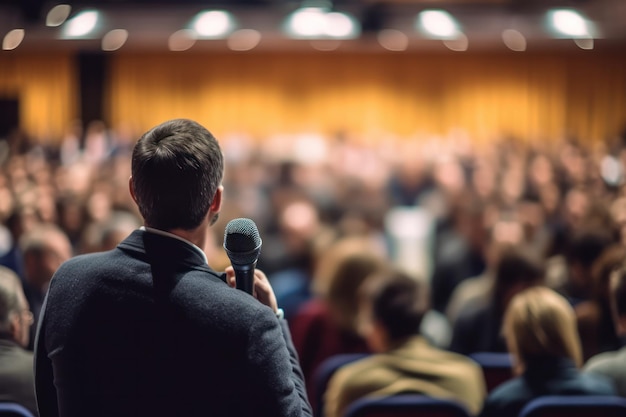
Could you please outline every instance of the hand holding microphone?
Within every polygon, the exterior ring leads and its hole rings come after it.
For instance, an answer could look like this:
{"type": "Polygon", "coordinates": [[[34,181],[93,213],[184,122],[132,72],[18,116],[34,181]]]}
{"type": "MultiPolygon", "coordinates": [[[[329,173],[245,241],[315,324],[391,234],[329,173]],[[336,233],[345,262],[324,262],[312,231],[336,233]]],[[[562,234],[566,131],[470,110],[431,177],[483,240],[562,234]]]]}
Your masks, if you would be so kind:
{"type": "Polygon", "coordinates": [[[224,240],[224,248],[230,260],[235,273],[236,284],[236,288],[253,295],[255,268],[260,253],[262,242],[258,230],[255,224],[252,220],[245,218],[238,218],[230,221],[226,226],[224,240]]]}
{"type": "Polygon", "coordinates": [[[235,282],[233,286],[254,296],[259,302],[270,307],[274,312],[278,311],[277,301],[272,288],[265,274],[261,271],[255,269],[261,247],[262,242],[255,224],[252,220],[244,218],[240,218],[232,220],[228,223],[225,230],[224,245],[225,250],[228,256],[231,261],[232,267],[227,268],[226,272],[229,280],[229,284],[232,284],[231,279],[234,278],[235,282]]]}

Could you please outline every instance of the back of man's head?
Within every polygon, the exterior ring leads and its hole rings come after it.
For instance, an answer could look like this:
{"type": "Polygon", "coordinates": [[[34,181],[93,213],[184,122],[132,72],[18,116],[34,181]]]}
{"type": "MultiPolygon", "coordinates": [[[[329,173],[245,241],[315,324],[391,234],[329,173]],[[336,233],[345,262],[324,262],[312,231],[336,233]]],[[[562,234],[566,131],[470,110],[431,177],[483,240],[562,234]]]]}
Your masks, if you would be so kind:
{"type": "Polygon", "coordinates": [[[0,266],[0,333],[1,337],[10,338],[24,347],[28,344],[28,340],[31,315],[30,314],[20,281],[16,274],[8,268],[0,266]]]}
{"type": "Polygon", "coordinates": [[[24,277],[26,282],[38,290],[45,291],[50,280],[60,265],[72,256],[72,249],[70,241],[67,235],[57,225],[50,223],[43,223],[35,226],[20,238],[19,245],[23,257],[24,277]]]}
{"type": "Polygon", "coordinates": [[[162,123],[145,133],[135,145],[132,156],[132,184],[135,198],[146,225],[164,230],[180,229],[191,230],[199,226],[207,214],[211,203],[222,181],[224,166],[223,158],[218,142],[208,130],[196,122],[185,119],[177,119],[162,123]]]}
{"type": "Polygon", "coordinates": [[[392,270],[372,276],[364,287],[364,297],[370,300],[372,318],[382,324],[386,331],[390,341],[398,341],[419,333],[419,329],[423,318],[429,307],[429,297],[426,283],[419,279],[399,270],[392,270]]]}

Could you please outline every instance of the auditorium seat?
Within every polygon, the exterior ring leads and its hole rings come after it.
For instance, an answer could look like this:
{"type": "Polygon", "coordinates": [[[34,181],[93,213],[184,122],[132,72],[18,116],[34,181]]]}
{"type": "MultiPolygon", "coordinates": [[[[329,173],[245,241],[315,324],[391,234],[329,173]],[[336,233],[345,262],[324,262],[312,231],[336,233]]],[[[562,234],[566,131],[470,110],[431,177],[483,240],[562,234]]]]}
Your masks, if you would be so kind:
{"type": "Polygon", "coordinates": [[[343,417],[449,417],[470,417],[468,411],[460,404],[451,400],[438,399],[426,396],[414,394],[408,394],[377,398],[364,398],[357,401],[350,405],[343,417]]]}
{"type": "Polygon", "coordinates": [[[521,411],[519,417],[622,417],[626,416],[626,398],[610,396],[590,396],[576,395],[574,396],[548,396],[540,397],[528,403],[521,411]]]}
{"type": "Polygon", "coordinates": [[[352,354],[340,354],[332,356],[322,362],[317,368],[313,377],[314,385],[314,394],[311,400],[315,417],[322,417],[324,408],[324,394],[331,378],[336,371],[342,366],[368,356],[368,354],[358,353],[352,354]]]}
{"type": "Polygon", "coordinates": [[[34,417],[33,414],[24,407],[18,404],[10,402],[0,402],[0,417],[34,417]]]}
{"type": "Polygon", "coordinates": [[[487,391],[489,393],[497,386],[513,377],[513,371],[512,358],[509,353],[491,352],[476,352],[468,356],[481,366],[485,380],[487,391]]]}

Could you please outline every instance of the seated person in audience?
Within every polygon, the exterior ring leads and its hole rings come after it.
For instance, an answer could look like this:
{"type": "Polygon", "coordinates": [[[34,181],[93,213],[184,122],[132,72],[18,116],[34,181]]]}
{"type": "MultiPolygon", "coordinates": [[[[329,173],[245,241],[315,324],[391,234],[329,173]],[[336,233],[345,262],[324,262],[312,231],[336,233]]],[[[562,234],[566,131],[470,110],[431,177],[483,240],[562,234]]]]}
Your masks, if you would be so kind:
{"type": "Polygon", "coordinates": [[[324,360],[336,354],[349,353],[370,353],[365,341],[356,331],[356,321],[358,299],[356,290],[368,276],[383,267],[384,259],[371,245],[358,238],[347,237],[340,240],[332,245],[322,254],[313,283],[316,297],[302,305],[295,317],[289,322],[293,340],[306,381],[309,398],[314,398],[315,392],[313,392],[315,371],[324,360]]]}
{"type": "Polygon", "coordinates": [[[14,402],[27,408],[36,416],[37,412],[34,385],[33,362],[33,353],[25,349],[29,340],[29,329],[33,322],[33,317],[24,294],[20,280],[14,272],[5,267],[0,267],[0,402],[14,402]]]}
{"type": "Polygon", "coordinates": [[[498,263],[495,268],[495,279],[488,303],[480,305],[471,305],[462,310],[454,326],[450,350],[458,353],[467,354],[478,352],[506,352],[507,348],[501,333],[502,323],[502,318],[509,302],[514,295],[529,287],[543,283],[544,275],[544,263],[525,246],[515,246],[503,251],[498,263]]]}
{"type": "Polygon", "coordinates": [[[456,287],[447,306],[446,315],[450,323],[454,325],[461,312],[471,306],[477,307],[489,304],[495,279],[496,269],[502,253],[509,247],[521,244],[524,238],[524,231],[522,223],[516,220],[504,220],[500,219],[490,228],[488,236],[488,241],[485,246],[485,260],[486,264],[485,271],[479,275],[465,280],[456,287]]]}
{"type": "MultiPolygon", "coordinates": [[[[621,349],[613,352],[606,352],[593,357],[586,363],[584,371],[605,376],[612,380],[616,388],[618,395],[626,397],[626,347],[622,347],[621,349]]],[[[622,265],[620,268],[613,272],[610,283],[611,305],[618,334],[622,336],[626,336],[626,265],[622,265]]]]}
{"type": "MultiPolygon", "coordinates": [[[[23,281],[24,292],[34,316],[34,322],[38,322],[45,297],[53,275],[61,264],[72,256],[72,247],[68,236],[57,225],[50,223],[42,223],[34,226],[26,233],[21,236],[19,244],[22,255],[24,276],[23,281]]],[[[30,341],[28,345],[28,350],[33,350],[36,326],[32,326],[30,330],[30,341]]]]}
{"type": "Polygon", "coordinates": [[[361,297],[359,305],[359,329],[375,354],[340,368],[330,380],[325,396],[325,417],[341,417],[352,402],[364,397],[388,396],[409,393],[415,393],[439,398],[456,400],[472,414],[479,412],[486,395],[484,377],[479,366],[467,357],[433,347],[418,331],[423,317],[429,306],[429,297],[426,284],[416,278],[399,271],[388,271],[372,275],[359,291],[361,297]]]}
{"type": "Polygon", "coordinates": [[[573,309],[565,298],[549,288],[539,286],[525,290],[515,296],[507,309],[504,320],[504,333],[509,351],[513,355],[515,372],[518,376],[494,389],[489,395],[480,417],[503,416],[517,416],[524,406],[531,400],[541,396],[552,395],[615,395],[615,390],[612,383],[603,377],[579,372],[578,368],[582,361],[581,347],[573,309]]]}

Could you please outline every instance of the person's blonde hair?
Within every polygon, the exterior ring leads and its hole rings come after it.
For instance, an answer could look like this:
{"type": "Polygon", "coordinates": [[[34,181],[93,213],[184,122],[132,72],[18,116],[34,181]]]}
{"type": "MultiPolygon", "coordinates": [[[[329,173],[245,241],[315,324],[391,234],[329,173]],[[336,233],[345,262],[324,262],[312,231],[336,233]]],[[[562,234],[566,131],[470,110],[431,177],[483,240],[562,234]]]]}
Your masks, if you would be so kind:
{"type": "Polygon", "coordinates": [[[516,372],[522,372],[530,360],[535,357],[566,357],[572,359],[579,368],[582,364],[582,358],[581,347],[574,310],[565,298],[547,287],[538,286],[522,291],[513,298],[506,311],[503,324],[503,329],[509,351],[514,357],[516,364],[516,372]]]}

